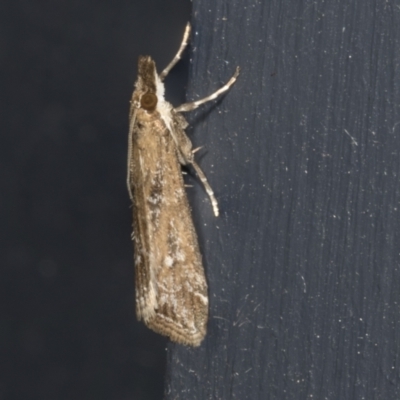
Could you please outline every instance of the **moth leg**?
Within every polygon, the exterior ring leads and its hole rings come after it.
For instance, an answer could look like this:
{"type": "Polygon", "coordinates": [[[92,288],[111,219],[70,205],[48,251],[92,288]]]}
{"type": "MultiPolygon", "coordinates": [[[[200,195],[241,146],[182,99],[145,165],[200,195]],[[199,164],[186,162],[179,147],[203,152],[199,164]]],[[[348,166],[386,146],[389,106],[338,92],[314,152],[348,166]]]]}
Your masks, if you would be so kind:
{"type": "MultiPolygon", "coordinates": [[[[186,121],[181,114],[174,113],[175,124],[176,122],[174,133],[174,138],[177,148],[177,154],[180,165],[192,165],[196,172],[204,187],[206,192],[210,198],[215,216],[219,216],[218,204],[213,191],[207,180],[205,175],[199,166],[194,159],[194,154],[203,147],[199,147],[195,149],[192,149],[192,144],[190,140],[185,133],[184,129],[187,125],[186,121]]],[[[183,170],[182,172],[184,175],[185,173],[183,170]]]]}
{"type": "MultiPolygon", "coordinates": [[[[194,160],[193,157],[191,161],[191,162],[205,188],[206,191],[210,198],[215,216],[217,217],[219,214],[218,204],[213,191],[200,167],[198,165],[194,160]]],[[[200,146],[195,149],[191,150],[192,156],[204,146],[200,146]]]]}
{"type": "Polygon", "coordinates": [[[219,212],[218,203],[216,199],[213,191],[207,180],[206,176],[205,175],[197,163],[193,160],[189,163],[191,163],[203,185],[210,199],[213,209],[215,217],[219,217],[219,212]]]}
{"type": "Polygon", "coordinates": [[[187,46],[190,33],[191,29],[190,23],[189,22],[186,26],[182,42],[179,49],[177,53],[170,63],[167,66],[161,73],[159,77],[162,82],[168,74],[169,72],[176,64],[180,59],[184,50],[185,50],[186,46],[187,46]]]}
{"type": "Polygon", "coordinates": [[[239,74],[240,69],[241,68],[237,67],[235,73],[225,85],[210,95],[202,99],[193,102],[185,103],[175,108],[175,111],[180,112],[184,112],[191,111],[197,108],[201,105],[207,102],[211,101],[215,99],[223,93],[230,89],[230,88],[235,82],[239,74]]]}

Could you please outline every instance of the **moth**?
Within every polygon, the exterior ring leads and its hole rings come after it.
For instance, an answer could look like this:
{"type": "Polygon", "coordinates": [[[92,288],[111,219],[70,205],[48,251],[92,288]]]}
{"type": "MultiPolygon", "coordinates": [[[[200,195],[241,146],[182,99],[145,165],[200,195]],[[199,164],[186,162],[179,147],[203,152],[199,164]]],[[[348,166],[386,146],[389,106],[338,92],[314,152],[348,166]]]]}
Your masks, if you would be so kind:
{"type": "Polygon", "coordinates": [[[187,345],[198,346],[205,337],[208,317],[208,303],[207,284],[191,213],[184,187],[181,165],[191,165],[202,182],[211,202],[215,216],[219,214],[217,200],[203,172],[195,161],[191,142],[184,130],[189,125],[181,113],[193,110],[202,104],[215,99],[230,88],[236,80],[239,73],[238,67],[230,80],[216,92],[200,100],[183,104],[175,108],[164,99],[164,86],[163,81],[173,67],[179,60],[188,43],[191,28],[188,23],[181,45],[175,57],[159,75],[153,60],[150,56],[140,56],[138,62],[138,75],[131,101],[129,129],[127,180],[128,191],[133,205],[133,238],[135,254],[135,270],[136,312],[138,320],[143,320],[148,327],[156,332],[168,336],[172,341],[187,345]]]}

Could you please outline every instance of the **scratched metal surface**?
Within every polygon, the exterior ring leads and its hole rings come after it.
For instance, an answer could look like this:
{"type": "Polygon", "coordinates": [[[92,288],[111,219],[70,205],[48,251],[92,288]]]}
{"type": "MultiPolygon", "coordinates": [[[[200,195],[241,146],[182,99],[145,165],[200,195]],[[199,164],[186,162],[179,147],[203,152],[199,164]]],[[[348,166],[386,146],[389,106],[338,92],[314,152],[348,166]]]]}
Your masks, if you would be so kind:
{"type": "Polygon", "coordinates": [[[194,146],[204,146],[199,160],[220,202],[221,216],[216,219],[201,185],[196,185],[190,194],[208,279],[211,304],[208,334],[200,349],[189,349],[173,344],[169,345],[166,399],[347,399],[400,399],[400,380],[398,364],[400,353],[400,189],[400,10],[394,2],[377,2],[368,0],[327,2],[323,1],[232,1],[194,0],[193,5],[193,37],[188,99],[196,99],[208,94],[228,79],[238,64],[243,69],[235,88],[214,106],[208,106],[192,114],[194,146]]]}

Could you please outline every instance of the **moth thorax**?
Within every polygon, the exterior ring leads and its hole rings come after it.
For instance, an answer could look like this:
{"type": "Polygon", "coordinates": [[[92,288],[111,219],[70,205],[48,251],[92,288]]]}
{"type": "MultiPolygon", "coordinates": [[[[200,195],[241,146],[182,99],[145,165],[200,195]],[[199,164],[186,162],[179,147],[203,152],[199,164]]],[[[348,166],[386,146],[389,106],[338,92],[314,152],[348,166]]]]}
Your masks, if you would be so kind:
{"type": "Polygon", "coordinates": [[[145,93],[141,98],[140,105],[141,103],[141,108],[142,108],[148,111],[154,111],[156,107],[158,101],[157,97],[154,93],[148,92],[150,93],[145,93]]]}

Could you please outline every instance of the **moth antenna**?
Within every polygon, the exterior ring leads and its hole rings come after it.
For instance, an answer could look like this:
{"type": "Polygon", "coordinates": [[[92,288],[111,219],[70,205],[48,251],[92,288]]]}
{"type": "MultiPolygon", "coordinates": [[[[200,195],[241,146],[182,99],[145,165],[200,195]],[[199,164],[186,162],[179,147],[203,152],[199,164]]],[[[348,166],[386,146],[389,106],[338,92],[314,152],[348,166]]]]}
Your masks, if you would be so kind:
{"type": "Polygon", "coordinates": [[[186,26],[181,44],[179,49],[177,53],[170,63],[167,66],[161,73],[159,76],[160,80],[163,81],[170,71],[176,64],[181,58],[183,52],[187,46],[188,44],[191,27],[190,23],[189,22],[186,26]]]}

